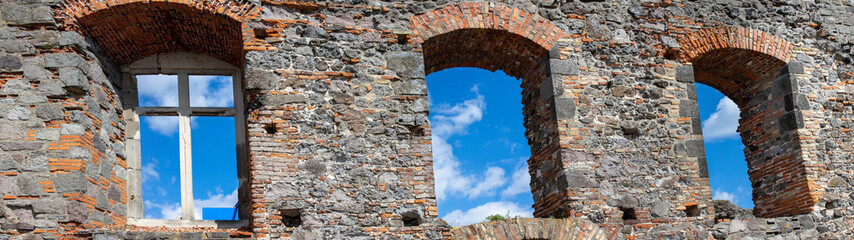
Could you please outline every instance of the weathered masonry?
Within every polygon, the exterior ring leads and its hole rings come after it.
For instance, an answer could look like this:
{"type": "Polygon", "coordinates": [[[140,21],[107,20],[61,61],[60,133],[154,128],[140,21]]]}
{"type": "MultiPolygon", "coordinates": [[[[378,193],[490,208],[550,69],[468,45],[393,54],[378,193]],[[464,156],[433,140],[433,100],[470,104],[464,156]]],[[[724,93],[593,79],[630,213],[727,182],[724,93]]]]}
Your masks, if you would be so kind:
{"type": "Polygon", "coordinates": [[[844,0],[808,1],[653,0],[555,1],[381,1],[375,0],[295,1],[269,0],[9,0],[0,2],[0,222],[0,234],[13,238],[35,239],[146,238],[172,236],[197,239],[253,238],[266,239],[474,239],[494,236],[519,239],[580,238],[617,239],[699,239],[737,237],[769,238],[840,239],[854,236],[854,31],[854,3],[844,0]],[[536,217],[556,219],[526,219],[451,229],[439,219],[435,194],[425,74],[453,67],[474,67],[503,71],[521,80],[526,132],[533,156],[528,160],[536,217]],[[139,115],[184,113],[234,116],[237,123],[240,222],[193,221],[190,208],[182,221],[141,222],[139,146],[139,115]],[[694,82],[710,85],[734,100],[742,111],[740,126],[756,206],[753,219],[715,222],[718,211],[712,201],[694,82]],[[226,74],[236,79],[235,109],[147,109],[137,106],[135,73],[174,73],[184,77],[195,72],[226,74]]]}

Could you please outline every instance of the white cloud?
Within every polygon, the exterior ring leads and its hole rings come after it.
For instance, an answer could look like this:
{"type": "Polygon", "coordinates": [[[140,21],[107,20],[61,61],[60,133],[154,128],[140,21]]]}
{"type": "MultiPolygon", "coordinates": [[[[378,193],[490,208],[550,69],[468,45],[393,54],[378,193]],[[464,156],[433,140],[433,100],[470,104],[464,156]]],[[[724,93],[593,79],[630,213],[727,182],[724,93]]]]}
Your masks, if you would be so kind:
{"type": "Polygon", "coordinates": [[[168,204],[170,203],[161,204],[155,203],[151,201],[147,200],[143,203],[151,209],[159,209],[160,217],[156,217],[150,212],[145,214],[145,219],[179,219],[181,215],[181,210],[180,203],[168,204]]]}
{"type": "Polygon", "coordinates": [[[178,116],[150,116],[148,117],[143,117],[144,124],[147,124],[148,128],[156,132],[166,136],[171,136],[176,133],[179,127],[178,116]]]}
{"type": "Polygon", "coordinates": [[[737,137],[739,133],[737,132],[739,124],[740,112],[739,108],[733,101],[726,97],[722,98],[717,106],[716,112],[712,114],[709,118],[703,121],[703,134],[705,140],[710,141],[720,140],[737,137]]]}
{"type": "Polygon", "coordinates": [[[719,188],[715,190],[714,190],[712,194],[714,200],[727,200],[736,204],[737,198],[735,194],[723,191],[719,188]]]}
{"type": "Polygon", "coordinates": [[[738,186],[734,192],[728,192],[724,191],[719,188],[715,189],[712,193],[713,200],[728,200],[733,203],[737,205],[741,206],[740,201],[743,199],[752,199],[751,193],[741,186],[738,186]]]}
{"type": "Polygon", "coordinates": [[[468,225],[484,221],[487,216],[495,214],[506,215],[513,217],[517,216],[529,218],[533,217],[533,209],[529,207],[522,207],[515,203],[502,201],[500,202],[490,202],[465,211],[455,210],[449,213],[442,218],[444,220],[448,223],[455,226],[468,225]]]}
{"type": "Polygon", "coordinates": [[[144,166],[143,166],[141,170],[142,178],[142,182],[143,184],[147,182],[148,181],[154,180],[155,181],[159,181],[160,177],[159,173],[156,169],[157,165],[153,163],[149,163],[144,166]]]}
{"type": "Polygon", "coordinates": [[[514,171],[512,176],[511,183],[506,189],[502,191],[501,196],[507,198],[505,197],[510,197],[526,192],[530,192],[530,175],[528,171],[528,166],[526,162],[521,167],[514,171]]]}
{"type": "Polygon", "coordinates": [[[190,105],[193,107],[229,107],[233,106],[233,82],[231,76],[190,76],[189,80],[190,94],[190,105]]]}
{"type": "Polygon", "coordinates": [[[137,75],[138,95],[139,93],[140,106],[153,107],[174,107],[178,106],[178,83],[177,76],[173,75],[137,75]]]}
{"type": "Polygon", "coordinates": [[[484,178],[471,189],[468,194],[469,198],[475,198],[481,196],[487,196],[495,194],[495,190],[503,186],[507,183],[507,179],[504,177],[505,173],[504,169],[497,167],[489,167],[484,173],[484,178]]]}
{"type": "Polygon", "coordinates": [[[208,199],[194,199],[194,204],[195,216],[200,219],[202,218],[202,208],[234,208],[238,201],[237,193],[237,189],[226,195],[221,192],[214,194],[208,193],[208,199]]]}
{"type": "MultiPolygon", "coordinates": [[[[194,211],[196,219],[203,219],[202,210],[204,208],[232,208],[238,203],[237,191],[236,189],[229,194],[224,194],[219,188],[217,194],[208,193],[207,199],[194,199],[194,211]]],[[[172,204],[168,203],[161,204],[146,200],[144,204],[152,209],[159,209],[160,217],[159,219],[179,219],[181,216],[181,207],[180,203],[176,203],[172,204]]],[[[156,217],[147,212],[145,217],[150,219],[156,217]]]]}
{"type": "Polygon", "coordinates": [[[445,107],[441,106],[433,108],[432,111],[435,114],[431,128],[433,135],[438,136],[448,137],[452,135],[465,134],[466,132],[466,128],[473,123],[481,120],[483,116],[483,111],[486,105],[484,97],[477,92],[477,87],[476,86],[471,90],[477,94],[476,98],[467,100],[452,107],[445,107]]]}
{"type": "Polygon", "coordinates": [[[477,92],[477,85],[470,90],[477,95],[474,99],[467,100],[452,107],[448,106],[434,107],[432,119],[432,142],[437,199],[442,200],[450,194],[456,194],[473,198],[483,195],[494,194],[494,190],[502,186],[507,182],[504,178],[504,170],[499,168],[490,168],[486,170],[483,178],[472,176],[464,175],[460,169],[461,164],[453,152],[455,148],[446,140],[450,137],[467,133],[466,129],[472,124],[481,120],[485,106],[484,97],[477,92]]]}
{"type": "Polygon", "coordinates": [[[466,176],[463,176],[459,168],[460,167],[460,163],[453,154],[453,147],[443,138],[434,134],[432,145],[433,149],[434,169],[437,199],[441,201],[445,198],[448,193],[454,193],[458,192],[465,193],[468,188],[470,188],[472,179],[466,176]]]}

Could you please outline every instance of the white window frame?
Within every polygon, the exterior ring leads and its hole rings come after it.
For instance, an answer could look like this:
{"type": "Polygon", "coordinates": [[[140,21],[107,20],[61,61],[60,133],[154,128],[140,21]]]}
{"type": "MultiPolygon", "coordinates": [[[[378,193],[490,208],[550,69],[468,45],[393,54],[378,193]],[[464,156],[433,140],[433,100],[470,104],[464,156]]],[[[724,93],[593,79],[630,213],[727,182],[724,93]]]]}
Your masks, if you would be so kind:
{"type": "Polygon", "coordinates": [[[122,68],[124,114],[126,126],[126,150],[128,161],[128,224],[140,226],[203,227],[234,228],[243,226],[248,223],[247,217],[248,201],[243,201],[249,196],[244,196],[248,191],[248,172],[244,104],[241,70],[217,59],[200,54],[186,53],[168,53],[149,56],[122,68]],[[221,221],[207,221],[197,220],[194,211],[192,170],[191,116],[206,116],[233,117],[235,122],[236,154],[239,195],[238,206],[242,220],[237,222],[221,221]],[[177,220],[144,219],[144,207],[141,188],[140,120],[139,116],[177,116],[179,120],[179,131],[181,203],[181,218],[177,220]],[[190,107],[189,76],[197,76],[232,76],[234,107],[190,107]],[[179,103],[177,107],[139,107],[137,75],[156,75],[158,74],[177,75],[179,103]]]}

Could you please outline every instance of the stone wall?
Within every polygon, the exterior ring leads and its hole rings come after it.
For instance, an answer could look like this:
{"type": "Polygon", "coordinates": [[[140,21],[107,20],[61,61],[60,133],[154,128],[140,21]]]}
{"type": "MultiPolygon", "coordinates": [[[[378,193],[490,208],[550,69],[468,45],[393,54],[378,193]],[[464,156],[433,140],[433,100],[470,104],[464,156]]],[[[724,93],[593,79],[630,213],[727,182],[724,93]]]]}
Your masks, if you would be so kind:
{"type": "Polygon", "coordinates": [[[0,62],[0,147],[0,172],[0,189],[3,199],[0,209],[0,225],[2,234],[28,238],[32,237],[71,238],[80,236],[81,230],[120,226],[124,226],[127,200],[126,190],[127,170],[123,140],[125,126],[121,112],[121,100],[117,97],[119,77],[117,66],[92,43],[75,31],[63,31],[67,26],[54,15],[58,3],[35,1],[15,1],[0,3],[0,45],[3,51],[0,62]]]}
{"type": "Polygon", "coordinates": [[[134,229],[126,224],[127,180],[140,177],[125,164],[125,131],[135,131],[121,111],[133,108],[117,94],[123,90],[118,68],[152,54],[182,51],[206,54],[243,68],[245,84],[249,177],[241,193],[243,211],[250,224],[242,230],[231,230],[227,237],[284,238],[443,238],[452,233],[437,216],[425,74],[451,67],[469,66],[502,71],[522,79],[526,133],[534,156],[529,160],[536,217],[577,217],[625,237],[714,237],[730,236],[788,237],[788,232],[740,227],[740,219],[716,224],[693,82],[709,84],[733,99],[742,110],[741,128],[757,208],[753,213],[768,225],[811,221],[815,225],[795,234],[833,238],[853,235],[852,160],[854,135],[851,131],[854,96],[854,21],[851,1],[610,0],[606,1],[324,1],[222,0],[212,1],[14,0],[0,3],[0,110],[0,190],[4,196],[2,226],[3,234],[87,238],[99,231],[118,238],[136,231],[202,232],[189,229],[134,229]]]}

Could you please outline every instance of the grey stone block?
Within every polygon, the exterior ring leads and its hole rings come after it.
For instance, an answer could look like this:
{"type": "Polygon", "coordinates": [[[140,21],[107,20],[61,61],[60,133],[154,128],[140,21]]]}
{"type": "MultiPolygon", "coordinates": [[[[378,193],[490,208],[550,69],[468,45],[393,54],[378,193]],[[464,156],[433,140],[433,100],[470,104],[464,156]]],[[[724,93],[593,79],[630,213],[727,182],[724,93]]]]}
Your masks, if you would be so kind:
{"type": "Polygon", "coordinates": [[[20,69],[23,65],[20,60],[17,56],[7,55],[3,56],[0,56],[0,70],[16,70],[20,69]]]}
{"type": "Polygon", "coordinates": [[[768,227],[766,219],[758,218],[752,218],[754,219],[749,219],[746,224],[748,229],[751,231],[765,231],[769,228],[768,227]]]}
{"type": "Polygon", "coordinates": [[[105,210],[109,210],[110,203],[106,193],[103,191],[98,191],[96,198],[96,203],[95,207],[98,209],[105,210]]]}
{"type": "Polygon", "coordinates": [[[282,81],[282,77],[279,75],[271,71],[257,70],[251,69],[246,71],[245,76],[247,89],[256,89],[271,90],[276,89],[277,85],[282,81]]]}
{"type": "Polygon", "coordinates": [[[797,80],[795,76],[788,74],[780,76],[774,80],[771,90],[771,94],[774,96],[784,96],[793,93],[798,92],[797,80]]]}
{"type": "Polygon", "coordinates": [[[626,195],[619,199],[614,205],[615,206],[621,208],[634,208],[638,207],[639,202],[638,199],[630,195],[626,195]]]}
{"type": "Polygon", "coordinates": [[[66,212],[66,207],[67,203],[65,199],[57,198],[42,198],[44,199],[33,200],[33,212],[37,214],[62,214],[66,212]]]}
{"type": "Polygon", "coordinates": [[[679,113],[680,117],[684,117],[693,118],[699,117],[699,109],[696,101],[692,100],[680,100],[679,109],[679,113]]]}
{"type": "Polygon", "coordinates": [[[555,95],[561,96],[562,94],[562,83],[557,83],[559,76],[552,75],[547,77],[541,82],[539,86],[540,94],[540,98],[546,101],[550,101],[555,95]],[[556,84],[561,87],[555,87],[556,84]],[[560,93],[557,92],[560,91],[560,93]]]}
{"type": "Polygon", "coordinates": [[[699,117],[693,117],[695,118],[691,118],[692,124],[692,133],[696,135],[701,134],[703,133],[702,128],[702,123],[699,117]]]}
{"type": "Polygon", "coordinates": [[[577,64],[574,60],[570,59],[565,60],[553,59],[549,59],[549,65],[552,74],[557,74],[575,76],[579,75],[579,68],[577,64]]]}
{"type": "Polygon", "coordinates": [[[704,157],[705,155],[705,151],[704,144],[703,140],[685,140],[685,145],[687,156],[692,157],[704,157]]]}
{"type": "Polygon", "coordinates": [[[298,103],[307,103],[308,99],[305,95],[297,94],[278,94],[274,95],[270,94],[265,94],[260,97],[260,103],[267,106],[282,106],[287,104],[298,103]]]}
{"type": "Polygon", "coordinates": [[[0,149],[4,150],[5,151],[10,151],[31,150],[36,150],[41,148],[43,144],[42,143],[32,142],[4,142],[0,143],[0,149]]]}
{"type": "Polygon", "coordinates": [[[789,61],[787,65],[780,70],[780,74],[782,75],[789,74],[803,74],[805,73],[803,63],[796,61],[789,61]]]}
{"type": "Polygon", "coordinates": [[[72,31],[66,31],[60,33],[59,41],[59,45],[62,46],[78,46],[78,47],[86,45],[86,41],[85,40],[79,33],[72,31]]]}
{"type": "Polygon", "coordinates": [[[53,10],[48,6],[39,6],[32,9],[30,13],[30,20],[29,24],[51,25],[55,25],[53,10]]]}
{"type": "Polygon", "coordinates": [[[798,93],[794,93],[784,96],[785,108],[786,111],[801,110],[808,110],[810,109],[809,105],[809,101],[805,95],[798,93]]]}
{"type": "Polygon", "coordinates": [[[32,175],[26,174],[22,174],[18,176],[17,183],[18,191],[18,195],[27,196],[37,196],[44,192],[41,185],[32,175]]]}
{"type": "Polygon", "coordinates": [[[329,37],[329,33],[325,30],[321,28],[313,26],[308,25],[304,25],[304,27],[302,31],[302,36],[308,38],[327,38],[329,37]]]}
{"type": "Polygon", "coordinates": [[[659,201],[654,204],[650,210],[650,212],[654,218],[655,217],[662,218],[670,216],[671,212],[672,205],[669,202],[665,201],[659,201]]]}
{"type": "Polygon", "coordinates": [[[698,169],[700,177],[703,178],[709,178],[709,173],[708,169],[707,158],[703,157],[699,157],[698,159],[698,163],[699,169],[698,169]]]}
{"type": "Polygon", "coordinates": [[[54,141],[59,140],[60,136],[60,131],[59,129],[51,128],[46,128],[42,129],[37,129],[35,132],[35,139],[40,140],[45,140],[54,141]]]}
{"type": "Polygon", "coordinates": [[[61,96],[66,95],[66,93],[63,89],[63,83],[57,80],[48,80],[40,82],[40,83],[37,89],[37,93],[52,97],[57,96],[61,96]]]}
{"type": "MultiPolygon", "coordinates": [[[[0,176],[0,194],[7,195],[14,195],[15,187],[17,184],[17,177],[4,176],[0,176]]],[[[5,209],[1,206],[0,207],[0,211],[1,210],[5,209]]]]}
{"type": "Polygon", "coordinates": [[[84,223],[88,218],[89,214],[89,210],[84,203],[79,202],[75,201],[70,201],[67,206],[67,211],[69,220],[73,222],[84,223]]]}
{"type": "Polygon", "coordinates": [[[385,54],[387,65],[387,69],[396,72],[399,77],[404,80],[424,78],[425,74],[423,54],[412,52],[390,52],[385,54]]]}
{"type": "Polygon", "coordinates": [[[575,118],[576,110],[576,104],[574,98],[554,98],[554,103],[555,115],[558,120],[564,120],[571,119],[575,118]]]}
{"type": "Polygon", "coordinates": [[[15,161],[11,159],[7,159],[3,160],[0,160],[0,171],[6,171],[18,169],[18,162],[15,161]]]}
{"type": "Polygon", "coordinates": [[[82,193],[86,191],[88,182],[86,178],[82,172],[77,171],[73,171],[68,173],[62,174],[57,174],[54,179],[54,185],[57,192],[62,193],[82,193]]]}
{"type": "Polygon", "coordinates": [[[76,67],[84,73],[89,73],[90,66],[87,61],[83,59],[80,55],[72,53],[53,53],[44,55],[45,67],[50,68],[56,69],[70,67],[76,67]]]}
{"type": "Polygon", "coordinates": [[[49,158],[45,156],[30,156],[23,161],[21,165],[22,170],[26,171],[35,172],[42,172],[49,171],[49,158]]]}
{"type": "Polygon", "coordinates": [[[59,42],[60,34],[55,31],[49,31],[44,30],[40,31],[36,31],[34,35],[35,35],[35,40],[33,43],[34,46],[40,48],[54,48],[58,46],[59,42]]]}
{"type": "Polygon", "coordinates": [[[743,232],[748,230],[747,226],[744,221],[738,220],[734,220],[730,222],[729,229],[728,228],[729,233],[734,233],[743,232]]]}
{"type": "Polygon", "coordinates": [[[87,76],[83,72],[76,68],[71,68],[68,67],[64,68],[59,68],[59,78],[64,84],[65,88],[70,89],[77,91],[84,92],[89,92],[89,81],[87,76]]]}
{"type": "Polygon", "coordinates": [[[695,82],[693,66],[679,65],[678,67],[677,65],[675,69],[676,73],[676,77],[675,75],[676,80],[680,82],[691,83],[695,82]]]}
{"type": "Polygon", "coordinates": [[[48,105],[44,105],[36,107],[36,116],[42,119],[47,120],[64,120],[65,118],[64,109],[61,105],[52,104],[48,105]]]}
{"type": "Polygon", "coordinates": [[[12,79],[14,80],[10,80],[4,84],[0,90],[0,93],[5,94],[16,95],[21,94],[25,91],[31,89],[31,85],[23,80],[19,79],[12,79]]]}
{"type": "Polygon", "coordinates": [[[14,140],[23,139],[26,135],[25,136],[25,131],[19,126],[14,124],[6,123],[0,123],[0,140],[14,140]]]}
{"type": "Polygon", "coordinates": [[[62,135],[81,135],[85,133],[85,130],[83,126],[75,124],[63,124],[60,129],[62,131],[60,131],[62,135]]]}
{"type": "Polygon", "coordinates": [[[48,79],[48,72],[41,66],[34,64],[33,64],[28,63],[23,65],[23,74],[25,79],[30,80],[39,80],[48,79]]]}
{"type": "Polygon", "coordinates": [[[784,114],[778,118],[778,124],[780,131],[785,132],[802,128],[804,127],[804,121],[802,113],[798,111],[789,112],[784,114]]]}
{"type": "Polygon", "coordinates": [[[42,103],[47,102],[47,98],[43,95],[35,94],[31,92],[25,92],[19,95],[19,100],[23,103],[27,104],[31,104],[42,103]]]}
{"type": "Polygon", "coordinates": [[[593,188],[598,187],[598,183],[586,175],[586,174],[576,170],[566,170],[562,173],[565,175],[558,177],[557,188],[562,189],[571,188],[593,188]]]}
{"type": "Polygon", "coordinates": [[[23,120],[29,120],[32,113],[29,108],[22,106],[16,106],[7,112],[5,117],[10,120],[16,121],[23,120]]]}
{"type": "Polygon", "coordinates": [[[2,6],[2,16],[4,20],[12,24],[17,24],[21,25],[30,23],[31,18],[30,13],[30,6],[22,5],[10,4],[2,6]]]}

